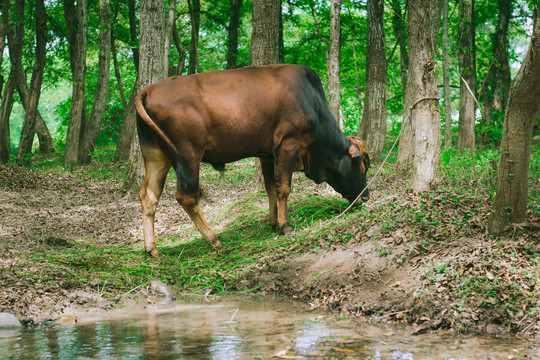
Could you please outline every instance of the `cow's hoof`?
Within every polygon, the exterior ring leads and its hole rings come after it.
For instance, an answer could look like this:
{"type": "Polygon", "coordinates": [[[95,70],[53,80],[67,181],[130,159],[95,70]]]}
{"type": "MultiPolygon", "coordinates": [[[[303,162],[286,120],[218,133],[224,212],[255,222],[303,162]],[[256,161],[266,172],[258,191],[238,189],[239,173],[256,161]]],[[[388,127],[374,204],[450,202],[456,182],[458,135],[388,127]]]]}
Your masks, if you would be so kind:
{"type": "Polygon", "coordinates": [[[287,224],[288,225],[286,225],[282,227],[281,228],[281,232],[286,235],[293,233],[293,230],[291,226],[287,224]]]}
{"type": "Polygon", "coordinates": [[[154,249],[146,249],[147,254],[151,256],[152,257],[159,257],[159,250],[158,252],[157,248],[152,248],[154,249]]]}

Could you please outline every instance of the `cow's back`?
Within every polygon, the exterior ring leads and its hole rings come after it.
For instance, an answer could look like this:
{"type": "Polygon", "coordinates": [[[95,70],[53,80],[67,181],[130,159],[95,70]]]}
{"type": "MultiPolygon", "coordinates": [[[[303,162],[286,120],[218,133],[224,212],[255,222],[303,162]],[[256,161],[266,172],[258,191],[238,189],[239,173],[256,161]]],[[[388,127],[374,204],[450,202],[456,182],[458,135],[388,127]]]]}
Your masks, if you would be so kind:
{"type": "Polygon", "coordinates": [[[327,123],[333,120],[329,112],[320,81],[316,73],[306,66],[282,64],[203,73],[192,75],[172,77],[150,86],[145,101],[145,107],[150,116],[177,147],[182,151],[192,151],[188,147],[204,150],[204,161],[219,163],[225,163],[252,156],[271,156],[277,143],[284,137],[297,137],[299,143],[308,146],[319,133],[328,133],[327,123]]]}

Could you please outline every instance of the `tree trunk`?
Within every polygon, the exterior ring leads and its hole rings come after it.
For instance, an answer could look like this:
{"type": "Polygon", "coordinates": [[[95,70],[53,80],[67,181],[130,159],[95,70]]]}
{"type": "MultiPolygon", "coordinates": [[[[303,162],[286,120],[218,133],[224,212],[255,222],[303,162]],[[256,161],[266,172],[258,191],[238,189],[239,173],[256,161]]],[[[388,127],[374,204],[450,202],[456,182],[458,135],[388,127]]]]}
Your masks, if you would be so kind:
{"type": "Polygon", "coordinates": [[[443,85],[444,103],[445,123],[444,146],[445,150],[448,150],[452,144],[452,113],[451,102],[450,87],[449,64],[449,60],[448,51],[449,47],[448,34],[448,22],[449,0],[444,0],[443,9],[443,41],[442,45],[443,65],[443,85]]]}
{"type": "Polygon", "coordinates": [[[503,132],[501,143],[496,194],[494,199],[493,210],[488,222],[488,229],[491,234],[497,235],[503,233],[509,224],[522,222],[525,218],[527,205],[530,153],[532,130],[536,117],[540,109],[540,63],[540,8],[536,8],[533,31],[529,48],[511,87],[508,104],[508,111],[504,121],[503,132]]]}
{"type": "Polygon", "coordinates": [[[380,159],[383,151],[386,134],[387,124],[387,107],[386,102],[387,80],[387,67],[385,37],[384,26],[384,0],[369,0],[367,4],[368,29],[367,34],[367,57],[365,106],[362,124],[363,132],[360,137],[364,139],[371,155],[375,159],[380,159]]]}
{"type": "Polygon", "coordinates": [[[0,110],[0,162],[6,163],[9,159],[10,149],[10,126],[9,119],[11,114],[13,103],[13,97],[16,86],[15,72],[12,68],[2,98],[0,110]]]}
{"type": "MultiPolygon", "coordinates": [[[[353,53],[353,59],[355,75],[355,82],[356,92],[360,106],[360,109],[364,109],[364,103],[363,103],[361,90],[357,56],[356,47],[356,36],[354,22],[352,16],[350,16],[350,12],[348,8],[350,19],[351,27],[351,31],[352,41],[351,41],[353,53]]],[[[359,137],[363,138],[363,136],[359,132],[359,137]]],[[[361,127],[358,131],[360,132],[361,127]]]]}
{"type": "Polygon", "coordinates": [[[201,9],[200,0],[188,0],[189,10],[190,8],[191,28],[191,38],[190,53],[188,67],[188,74],[193,74],[197,72],[198,67],[199,63],[198,56],[198,45],[199,35],[200,17],[201,9]]]}
{"type": "Polygon", "coordinates": [[[132,48],[133,60],[134,60],[135,68],[138,69],[139,67],[139,47],[135,45],[137,45],[138,36],[137,32],[136,11],[135,0],[128,0],[129,18],[130,40],[130,44],[132,48]]]}
{"type": "Polygon", "coordinates": [[[329,106],[332,113],[340,128],[342,128],[342,124],[340,110],[341,97],[340,94],[340,70],[341,48],[341,15],[341,0],[331,0],[330,27],[330,41],[328,57],[328,71],[329,83],[328,87],[329,93],[329,106]]]}
{"type": "Polygon", "coordinates": [[[176,26],[176,20],[173,25],[173,38],[175,45],[176,48],[178,52],[178,62],[176,70],[176,75],[181,75],[185,67],[186,52],[182,44],[180,34],[176,26]]]}
{"type": "Polygon", "coordinates": [[[117,57],[117,53],[115,43],[113,28],[111,28],[111,52],[114,66],[115,74],[117,81],[118,89],[120,96],[124,109],[126,109],[128,104],[126,98],[125,93],[123,89],[123,83],[122,83],[120,71],[117,57]]]}
{"type": "MultiPolygon", "coordinates": [[[[31,80],[30,93],[26,108],[26,113],[21,134],[19,145],[17,152],[17,157],[22,158],[27,154],[31,153],[33,141],[35,133],[36,120],[38,113],[38,107],[45,65],[46,47],[46,35],[47,31],[46,24],[46,16],[44,2],[43,0],[36,0],[35,5],[36,35],[36,58],[31,80]]],[[[24,86],[26,86],[26,81],[24,80],[24,86]]]]}
{"type": "Polygon", "coordinates": [[[435,52],[442,9],[443,0],[409,0],[407,5],[409,17],[408,28],[408,34],[410,54],[410,63],[405,96],[403,122],[404,127],[398,153],[398,166],[406,167],[413,163],[413,172],[410,187],[414,192],[430,190],[435,184],[437,179],[437,168],[440,158],[440,117],[438,101],[438,91],[435,80],[435,52]]]}
{"type": "MultiPolygon", "coordinates": [[[[164,59],[165,55],[164,48],[164,39],[166,24],[165,17],[165,7],[162,0],[141,0],[140,27],[141,27],[140,46],[140,53],[138,78],[136,82],[138,89],[134,89],[134,94],[146,86],[161,80],[166,77],[166,70],[164,66],[164,59]]],[[[124,183],[124,189],[130,193],[137,192],[141,186],[144,175],[144,164],[138,141],[138,137],[134,136],[130,146],[130,153],[125,182],[124,183]]]]}
{"type": "Polygon", "coordinates": [[[169,66],[170,52],[172,32],[175,22],[176,0],[169,0],[169,6],[166,24],[165,40],[164,51],[165,51],[164,58],[164,65],[167,76],[169,73],[169,66]]]}
{"type": "MultiPolygon", "coordinates": [[[[275,64],[279,63],[279,23],[281,8],[281,0],[254,0],[252,7],[252,27],[253,25],[251,44],[251,65],[256,66],[260,65],[275,64]]],[[[255,188],[261,191],[264,187],[264,181],[260,161],[256,161],[255,188]]]]}
{"type": "Polygon", "coordinates": [[[275,64],[279,63],[279,14],[281,11],[281,4],[280,0],[254,0],[253,3],[252,25],[253,27],[251,45],[251,65],[255,66],[260,65],[275,64]]]}
{"type": "Polygon", "coordinates": [[[475,115],[476,107],[474,96],[476,96],[476,57],[475,38],[474,15],[474,0],[459,0],[458,44],[458,62],[462,78],[460,82],[460,98],[459,113],[458,136],[458,149],[462,151],[467,150],[474,151],[475,145],[475,138],[474,129],[476,117],[475,115]]]}
{"type": "Polygon", "coordinates": [[[493,63],[488,72],[482,88],[481,95],[484,103],[483,120],[483,126],[484,130],[481,134],[480,143],[484,145],[491,141],[490,130],[493,121],[502,122],[504,119],[508,95],[510,90],[511,80],[508,51],[508,41],[507,37],[511,12],[511,0],[499,0],[499,20],[494,41],[494,47],[493,51],[494,55],[493,63]],[[491,85],[493,93],[491,96],[488,89],[489,85],[491,85]]]}
{"type": "Polygon", "coordinates": [[[85,126],[85,78],[86,72],[87,24],[87,0],[78,0],[76,8],[70,0],[64,0],[65,19],[68,26],[68,38],[72,70],[72,93],[68,126],[64,156],[64,166],[76,166],[79,159],[79,151],[82,128],[85,126]],[[72,17],[75,12],[75,18],[72,17]]]}
{"type": "Polygon", "coordinates": [[[121,121],[117,140],[116,155],[120,161],[124,161],[128,160],[131,152],[131,145],[136,134],[136,128],[135,123],[136,111],[134,105],[134,99],[141,87],[138,83],[138,77],[133,86],[129,102],[126,107],[121,121]]]}
{"type": "Polygon", "coordinates": [[[106,108],[109,90],[110,67],[111,47],[111,29],[109,0],[99,0],[100,34],[100,46],[98,76],[98,81],[92,109],[91,113],[82,136],[79,158],[80,163],[87,164],[91,161],[91,154],[94,150],[106,108]]]}
{"type": "Polygon", "coordinates": [[[399,0],[392,0],[391,4],[392,8],[394,14],[392,18],[392,24],[400,49],[400,58],[401,80],[402,84],[403,94],[405,94],[406,88],[407,78],[407,74],[409,66],[409,57],[407,49],[407,36],[405,16],[402,12],[402,6],[399,0]]]}
{"type": "Polygon", "coordinates": [[[228,30],[228,42],[227,65],[227,69],[233,69],[237,67],[238,43],[238,31],[240,24],[240,11],[242,4],[242,0],[230,0],[230,20],[228,30]]]}

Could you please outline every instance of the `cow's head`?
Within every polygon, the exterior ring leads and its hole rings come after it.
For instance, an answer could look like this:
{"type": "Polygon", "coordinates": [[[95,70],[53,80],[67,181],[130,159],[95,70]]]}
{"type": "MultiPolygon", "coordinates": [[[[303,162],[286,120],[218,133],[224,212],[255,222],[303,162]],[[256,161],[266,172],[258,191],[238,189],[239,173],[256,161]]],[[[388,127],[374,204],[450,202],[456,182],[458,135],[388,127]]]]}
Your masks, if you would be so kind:
{"type": "Polygon", "coordinates": [[[348,151],[337,160],[336,166],[328,180],[329,184],[352,204],[354,202],[355,206],[369,199],[369,191],[367,187],[367,183],[366,174],[370,166],[370,160],[367,152],[361,139],[354,136],[348,136],[350,143],[348,151]],[[357,198],[361,193],[361,197],[357,198]]]}

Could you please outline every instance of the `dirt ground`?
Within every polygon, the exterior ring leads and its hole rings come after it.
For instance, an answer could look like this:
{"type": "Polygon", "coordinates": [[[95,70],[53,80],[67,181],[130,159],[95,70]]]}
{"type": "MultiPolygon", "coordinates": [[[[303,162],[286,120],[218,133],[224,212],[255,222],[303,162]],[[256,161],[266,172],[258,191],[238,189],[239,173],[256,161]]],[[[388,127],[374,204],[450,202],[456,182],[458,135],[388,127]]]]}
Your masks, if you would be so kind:
{"type": "MultiPolygon", "coordinates": [[[[540,269],[519,254],[539,251],[539,232],[529,232],[514,242],[505,245],[487,235],[483,223],[486,219],[473,218],[478,224],[477,234],[453,240],[442,233],[428,235],[447,241],[438,241],[426,251],[416,251],[422,247],[422,236],[429,236],[407,224],[384,232],[375,220],[365,229],[357,229],[354,240],[345,244],[311,250],[301,255],[277,255],[253,265],[251,275],[240,281],[240,288],[249,289],[259,285],[262,292],[280,294],[304,302],[307,307],[329,309],[348,316],[370,316],[372,321],[397,321],[411,323],[416,333],[442,328],[464,332],[502,335],[513,334],[532,337],[540,335],[540,286],[537,281],[540,269]],[[499,279],[508,278],[508,282],[521,286],[519,301],[524,301],[523,311],[511,314],[503,308],[485,306],[485,300],[472,293],[469,303],[458,303],[452,288],[460,276],[453,278],[447,273],[429,273],[429,269],[437,269],[444,265],[452,268],[455,274],[481,274],[489,280],[497,273],[499,279]],[[529,282],[522,282],[514,266],[521,261],[533,275],[529,282]],[[518,255],[500,258],[495,271],[489,257],[504,251],[518,255]],[[436,261],[449,258],[456,260],[442,265],[436,261]]],[[[116,299],[96,299],[96,283],[82,283],[74,289],[70,282],[47,282],[40,273],[39,261],[45,261],[51,245],[90,241],[111,245],[142,241],[142,223],[138,198],[121,194],[119,180],[85,178],[60,171],[40,172],[19,167],[1,167],[0,176],[0,311],[9,312],[28,321],[57,318],[78,308],[101,310],[110,308],[116,299]],[[30,263],[25,260],[28,252],[46,255],[30,263]],[[28,274],[35,274],[36,280],[30,282],[28,274]]],[[[169,181],[160,203],[156,227],[173,233],[176,227],[193,226],[174,199],[174,185],[169,181]]],[[[253,191],[248,185],[226,189],[204,186],[203,211],[218,211],[231,200],[253,191]]],[[[383,203],[397,201],[391,192],[384,191],[372,189],[372,201],[363,205],[374,210],[383,203]]],[[[335,196],[331,190],[302,180],[298,186],[325,196],[335,196]]],[[[457,211],[450,205],[443,205],[441,200],[434,199],[430,206],[449,213],[457,211]]],[[[418,206],[423,202],[411,195],[402,208],[418,206]]]]}

